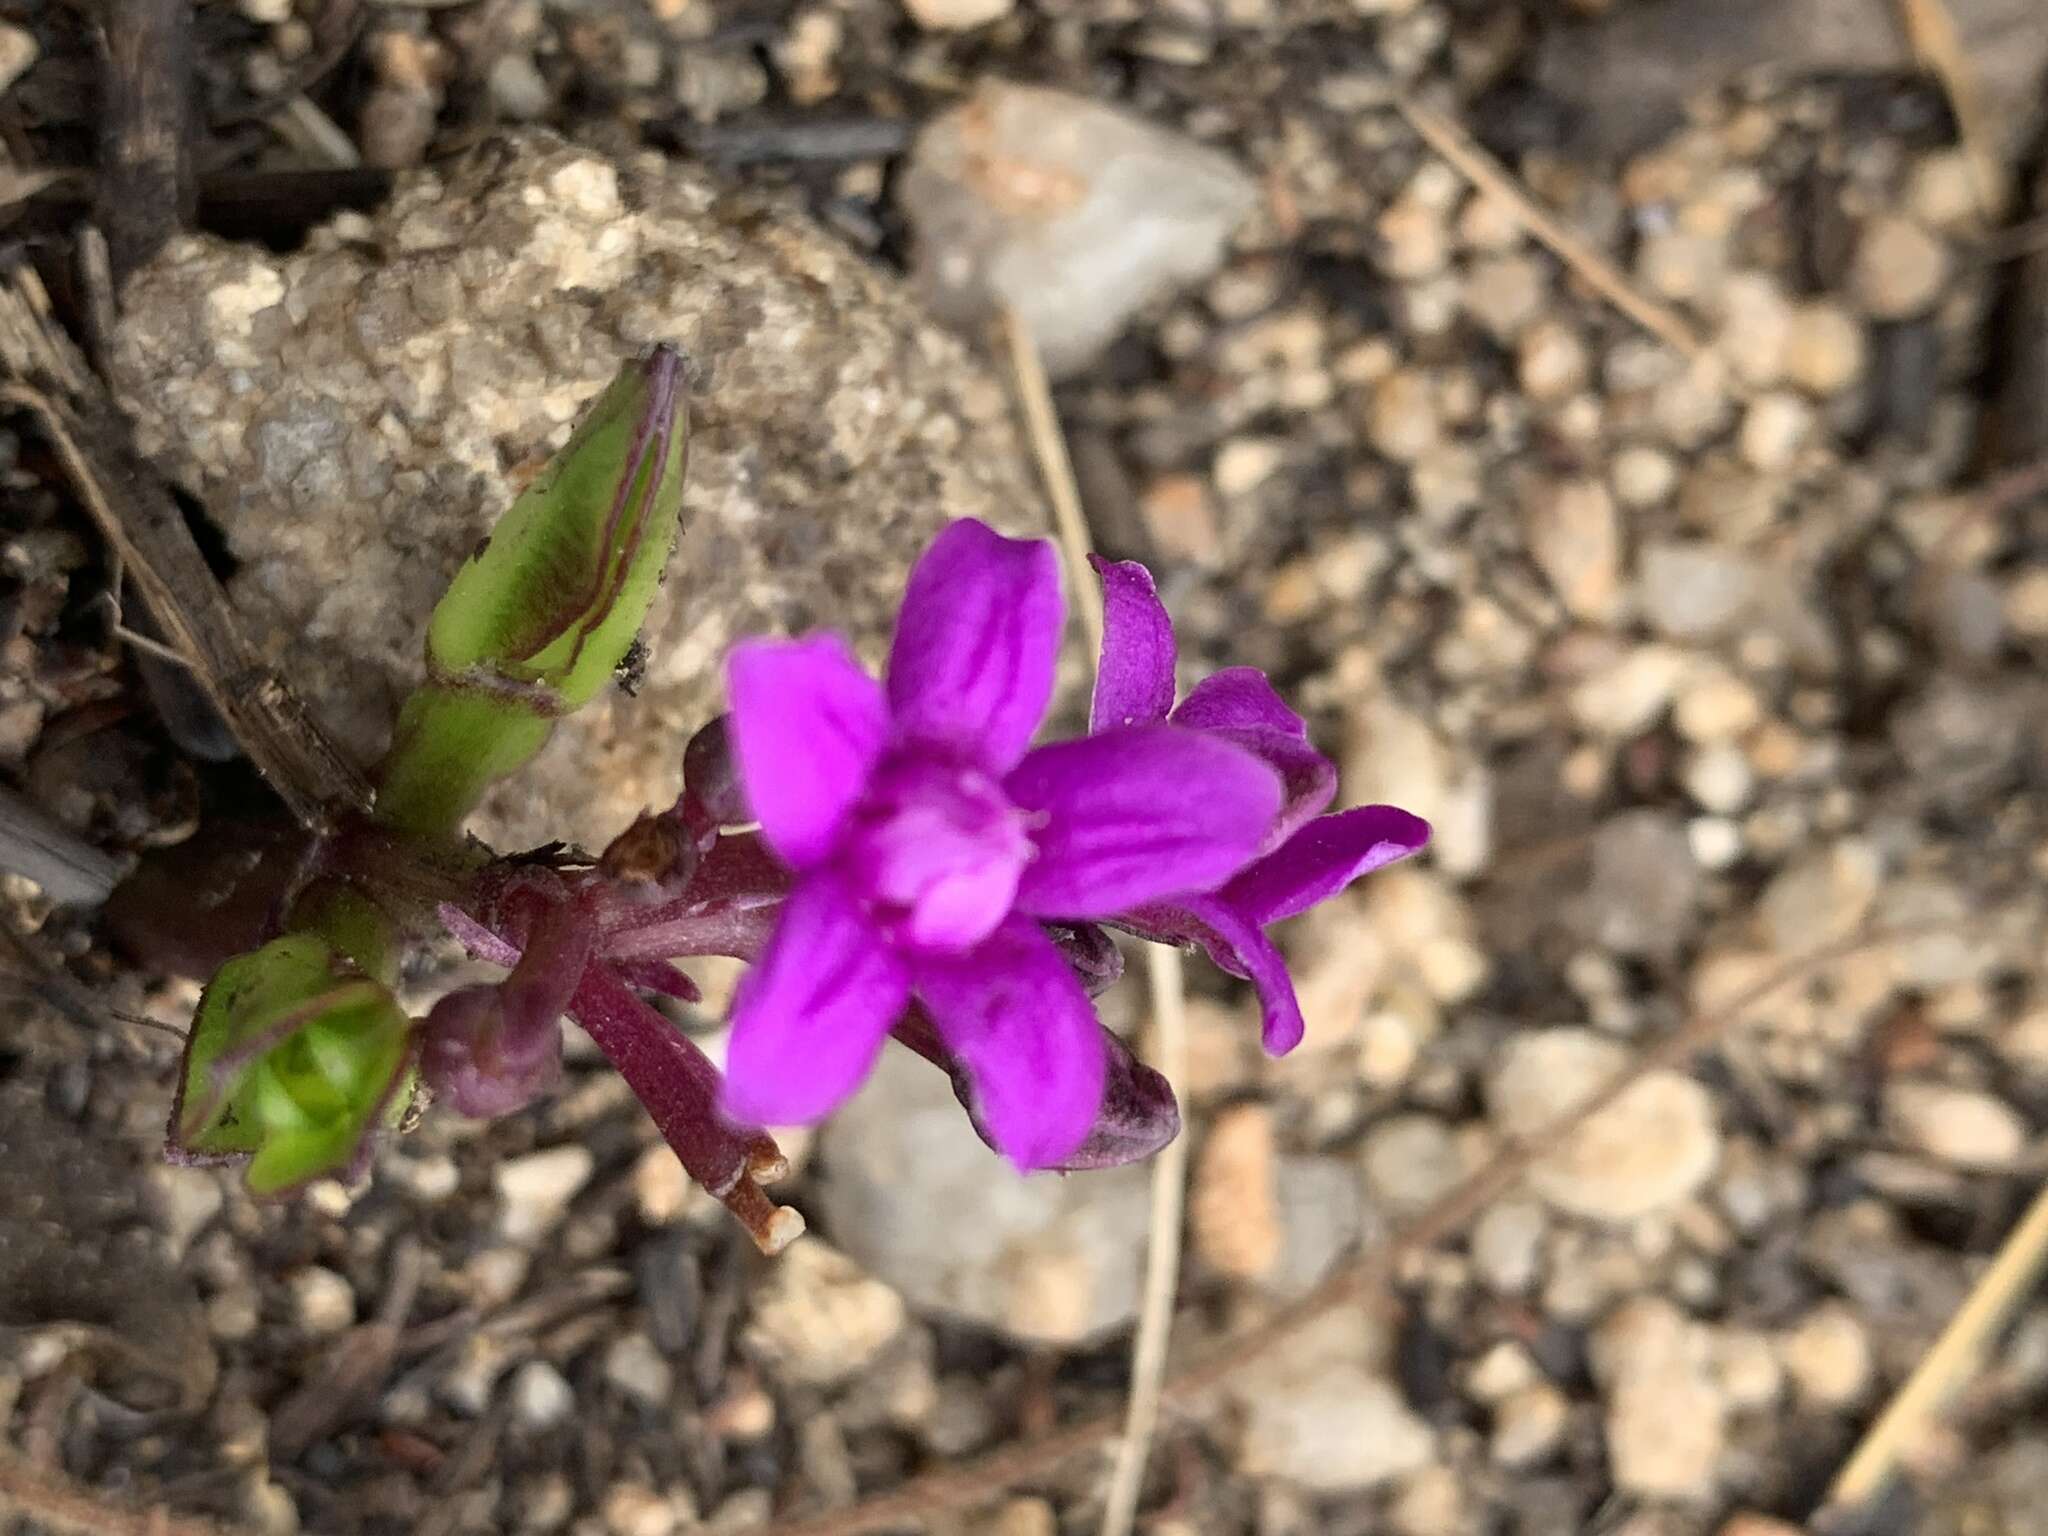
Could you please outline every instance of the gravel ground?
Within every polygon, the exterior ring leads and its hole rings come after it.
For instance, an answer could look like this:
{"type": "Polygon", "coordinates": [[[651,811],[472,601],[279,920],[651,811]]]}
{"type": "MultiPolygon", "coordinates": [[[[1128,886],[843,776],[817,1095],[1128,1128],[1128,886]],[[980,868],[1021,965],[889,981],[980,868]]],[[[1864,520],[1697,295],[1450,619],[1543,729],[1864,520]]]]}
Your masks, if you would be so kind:
{"type": "MultiPolygon", "coordinates": [[[[1397,0],[1116,0],[374,4],[345,27],[279,0],[201,10],[220,169],[307,164],[307,132],[228,121],[296,88],[380,167],[447,160],[505,122],[543,124],[612,157],[655,148],[796,204],[879,269],[912,259],[898,188],[909,132],[991,74],[1110,100],[1229,157],[1259,194],[1212,273],[1144,305],[1105,351],[1067,370],[1057,399],[1100,543],[1154,563],[1196,667],[1251,662],[1279,677],[1343,767],[1346,800],[1395,800],[1437,824],[1434,848],[1287,932],[1312,1027],[1294,1057],[1261,1059],[1250,1000],[1195,966],[1192,1196],[1177,1348],[1259,1321],[1677,1027],[1826,944],[1877,934],[1750,1013],[1685,1070],[1653,1073],[1455,1237],[1402,1264],[1387,1304],[1337,1310],[1165,1426],[1147,1487],[1153,1536],[1378,1532],[1776,1536],[1797,1529],[2041,1183],[2048,1112],[2047,497],[2024,474],[2044,444],[2025,416],[2048,275],[1982,228],[1971,169],[1937,87],[1896,71],[1786,68],[1719,82],[1633,150],[1582,150],[1554,70],[1556,14],[1654,9],[1397,0]],[[1423,90],[1704,343],[1687,359],[1624,318],[1418,140],[1392,104],[1396,88],[1423,90]]],[[[382,1151],[370,1186],[263,1208],[221,1175],[155,1163],[176,1044],[140,1025],[67,1021],[42,981],[0,1040],[0,1435],[88,1483],[264,1532],[742,1532],[856,1499],[1120,1401],[1142,1231],[1143,1175],[1079,1179],[1020,1206],[993,1171],[956,1163],[877,1240],[869,1199],[932,1074],[889,1074],[848,1121],[794,1147],[812,1237],[770,1262],[687,1185],[624,1087],[591,1052],[535,1112],[481,1128],[438,1114],[382,1151]],[[1008,1247],[953,1262],[964,1198],[1008,1247]]],[[[0,775],[100,846],[127,853],[180,840],[247,784],[176,753],[104,620],[105,561],[36,438],[0,436],[0,775]]],[[[1866,1529],[2020,1536],[2048,1502],[2048,1306],[2032,1303],[2000,1339],[1943,1425],[1906,1446],[1907,1484],[1866,1529]]],[[[33,21],[43,58],[6,99],[0,133],[23,166],[83,156],[83,40],[67,14],[33,21]]],[[[140,976],[18,880],[16,924],[122,1013],[180,1023],[193,993],[140,976]]],[[[933,1520],[931,1530],[1033,1536],[1094,1529],[1104,1468],[1087,1458],[933,1520]]]]}

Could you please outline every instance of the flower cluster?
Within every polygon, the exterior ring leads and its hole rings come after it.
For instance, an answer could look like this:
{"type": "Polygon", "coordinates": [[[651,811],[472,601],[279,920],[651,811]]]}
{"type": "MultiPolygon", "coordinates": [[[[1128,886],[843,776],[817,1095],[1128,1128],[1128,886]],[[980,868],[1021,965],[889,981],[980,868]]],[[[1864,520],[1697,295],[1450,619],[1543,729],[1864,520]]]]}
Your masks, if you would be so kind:
{"type": "Polygon", "coordinates": [[[921,1011],[971,1086],[970,1104],[992,1142],[1022,1169],[1065,1166],[1087,1139],[1104,1099],[1106,1038],[1078,976],[1042,926],[1108,924],[1167,942],[1193,942],[1260,989],[1270,1050],[1286,1051],[1301,1037],[1301,1018],[1282,960],[1262,930],[1427,841],[1426,824],[1388,806],[1319,818],[1335,789],[1335,771],[1259,672],[1241,668],[1215,675],[1175,708],[1171,624],[1142,566],[1102,564],[1107,626],[1088,736],[1031,748],[1050,698],[1064,616],[1055,553],[1047,542],[1010,540],[966,519],[943,532],[911,576],[883,685],[872,680],[833,637],[741,645],[729,663],[731,720],[741,781],[767,842],[796,874],[773,937],[737,996],[724,1102],[733,1117],[752,1124],[808,1123],[831,1111],[861,1081],[906,1006],[921,1011]]]}
{"type": "Polygon", "coordinates": [[[560,1077],[562,1018],[582,1026],[643,1103],[686,1169],[772,1251],[801,1226],[763,1190],[786,1166],[764,1127],[818,1121],[855,1090],[891,1038],[946,1072],[981,1136],[1022,1170],[1099,1168],[1149,1156],[1179,1131],[1171,1089],[1099,1022],[1092,1000],[1122,973],[1112,930],[1202,950],[1258,992],[1268,1050],[1288,1051],[1304,1032],[1291,981],[1267,929],[1427,842],[1426,824],[1386,805],[1327,814],[1337,774],[1262,674],[1242,667],[1213,674],[1177,702],[1173,628],[1143,567],[1099,562],[1106,628],[1087,732],[1034,745],[1051,701],[1065,612],[1054,548],[960,520],[940,534],[911,573],[883,680],[871,677],[836,636],[745,642],[728,659],[729,712],[688,742],[677,803],[634,822],[595,859],[558,846],[501,859],[460,836],[485,791],[532,759],[562,716],[595,698],[633,641],[677,534],[686,444],[680,356],[660,347],[625,371],[453,581],[429,623],[426,680],[403,706],[374,804],[285,843],[255,945],[218,964],[195,1017],[168,1144],[175,1157],[246,1161],[251,1189],[278,1194],[324,1174],[360,1172],[374,1136],[405,1118],[417,1082],[461,1114],[492,1117],[521,1109],[560,1077]],[[710,954],[745,960],[723,1072],[649,1000],[699,995],[676,961],[710,954]],[[402,963],[434,917],[476,957],[504,968],[501,980],[457,988],[413,1020],[394,991],[402,963]]]}

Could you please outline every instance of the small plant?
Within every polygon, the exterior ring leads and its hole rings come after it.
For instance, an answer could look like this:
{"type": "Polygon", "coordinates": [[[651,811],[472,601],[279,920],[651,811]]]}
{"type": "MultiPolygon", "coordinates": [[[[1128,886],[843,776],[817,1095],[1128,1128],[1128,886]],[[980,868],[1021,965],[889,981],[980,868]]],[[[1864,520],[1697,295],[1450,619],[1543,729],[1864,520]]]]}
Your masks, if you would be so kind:
{"type": "Polygon", "coordinates": [[[1384,805],[1325,815],[1336,773],[1260,672],[1215,673],[1176,705],[1172,627],[1142,566],[1099,562],[1107,626],[1088,734],[1033,747],[1051,696],[1065,612],[1053,548],[959,520],[942,532],[911,573],[884,682],[868,676],[837,637],[747,641],[729,657],[729,716],[706,724],[682,749],[684,787],[675,805],[636,820],[594,858],[560,845],[499,857],[462,834],[484,792],[531,760],[559,720],[596,697],[635,641],[677,537],[687,452],[679,357],[663,347],[625,371],[448,587],[427,631],[427,679],[404,704],[369,814],[344,817],[303,850],[277,903],[269,941],[222,964],[201,994],[167,1140],[173,1158],[244,1161],[251,1190],[277,1195],[321,1176],[361,1177],[375,1138],[429,1099],[478,1118],[520,1110],[560,1076],[562,1017],[582,1027],[627,1081],[687,1170],[772,1252],[802,1228],[764,1190],[787,1167],[764,1126],[818,1121],[855,1089],[891,1036],[946,1071],[980,1134],[1022,1170],[1099,1168],[1149,1156],[1179,1131],[1167,1085],[1100,1025],[1091,1002],[1122,970],[1107,928],[1201,949],[1260,994],[1268,1050],[1287,1051],[1303,1032],[1291,981],[1265,930],[1427,842],[1424,822],[1384,805]],[[676,961],[707,954],[746,960],[724,1074],[647,999],[699,995],[676,961]],[[415,1020],[392,991],[405,956],[450,935],[504,978],[451,991],[415,1020]]]}

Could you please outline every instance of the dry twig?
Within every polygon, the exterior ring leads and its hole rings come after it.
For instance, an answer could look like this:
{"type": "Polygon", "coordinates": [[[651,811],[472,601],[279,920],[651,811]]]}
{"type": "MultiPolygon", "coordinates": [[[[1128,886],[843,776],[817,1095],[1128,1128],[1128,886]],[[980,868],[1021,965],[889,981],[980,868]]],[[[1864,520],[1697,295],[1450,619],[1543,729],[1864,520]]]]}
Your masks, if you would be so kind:
{"type": "MultiPolygon", "coordinates": [[[[1124,1426],[1105,1500],[1100,1536],[1128,1536],[1135,1519],[1149,1448],[1155,1435],[1164,1393],[1165,1368],[1178,1285],[1191,1132],[1187,1128],[1156,1156],[1151,1183],[1147,1259],[1141,1309],[1132,1354],[1132,1379],[1124,1426]]],[[[1153,1064],[1180,1099],[1188,1081],[1184,968],[1181,951],[1166,945],[1149,945],[1147,950],[1148,978],[1153,1006],[1153,1064]]]]}
{"type": "Polygon", "coordinates": [[[177,505],[133,448],[125,422],[112,399],[50,317],[47,297],[33,272],[21,268],[0,284],[0,369],[17,382],[0,383],[0,402],[34,416],[78,496],[163,630],[165,639],[187,666],[257,767],[304,826],[321,828],[338,809],[366,809],[370,796],[364,777],[273,667],[259,655],[204,559],[177,505]]]}
{"type": "Polygon", "coordinates": [[[1999,218],[2007,202],[2007,179],[2000,158],[1989,109],[1955,19],[1945,0],[1901,0],[1904,19],[1913,51],[1941,83],[1955,117],[1957,130],[1971,173],[1980,215],[1987,225],[1999,218]]]}
{"type": "MultiPolygon", "coordinates": [[[[1131,1382],[1126,1414],[1106,1494],[1100,1536],[1130,1536],[1157,1422],[1180,1269],[1189,1139],[1186,1130],[1155,1157],[1151,1176],[1146,1267],[1132,1355],[1131,1382]]],[[[1001,326],[1026,418],[1029,440],[1052,507],[1089,646],[1091,670],[1102,648],[1104,625],[1102,597],[1089,564],[1091,539],[1046,375],[1034,339],[1014,308],[1004,307],[1001,326]]],[[[1147,953],[1155,1065],[1178,1098],[1186,1081],[1185,977],[1181,954],[1169,945],[1149,945],[1147,953]]]]}
{"type": "Polygon", "coordinates": [[[24,1517],[61,1536],[236,1536],[232,1530],[198,1518],[173,1516],[160,1507],[142,1509],[110,1501],[53,1470],[40,1467],[0,1447],[0,1514],[24,1517]]]}
{"type": "Polygon", "coordinates": [[[417,1241],[407,1238],[399,1242],[377,1317],[348,1331],[330,1353],[324,1370],[285,1400],[271,1415],[269,1437],[273,1453],[282,1459],[293,1458],[341,1425],[366,1397],[384,1384],[396,1359],[406,1323],[418,1294],[424,1270],[424,1253],[417,1241]]]}
{"type": "Polygon", "coordinates": [[[109,0],[102,23],[102,173],[95,222],[107,231],[116,278],[124,278],[144,262],[175,232],[190,224],[195,205],[191,93],[193,9],[190,0],[109,0]]]}
{"type": "Polygon", "coordinates": [[[1982,1365],[1991,1343],[2025,1301],[2048,1265],[2048,1187],[2042,1188],[1949,1323],[1868,1430],[1828,1490],[1828,1508],[1848,1511],[1864,1506],[1883,1492],[1914,1443],[1960,1386],[1982,1365]]]}
{"type": "Polygon", "coordinates": [[[1068,583],[1094,653],[1099,653],[1103,629],[1102,598],[1087,560],[1091,542],[1075,479],[1054,409],[1050,385],[1033,338],[1016,310],[1005,305],[1000,312],[1000,333],[1016,379],[1029,442],[1054,514],[1055,525],[1068,565],[1068,583]]]}
{"type": "Polygon", "coordinates": [[[1679,312],[1643,294],[1613,262],[1539,204],[1504,166],[1446,117],[1406,92],[1397,95],[1393,104],[1421,139],[1435,152],[1482,191],[1499,200],[1531,236],[1551,252],[1617,310],[1692,361],[1708,357],[1707,344],[1679,312]]]}

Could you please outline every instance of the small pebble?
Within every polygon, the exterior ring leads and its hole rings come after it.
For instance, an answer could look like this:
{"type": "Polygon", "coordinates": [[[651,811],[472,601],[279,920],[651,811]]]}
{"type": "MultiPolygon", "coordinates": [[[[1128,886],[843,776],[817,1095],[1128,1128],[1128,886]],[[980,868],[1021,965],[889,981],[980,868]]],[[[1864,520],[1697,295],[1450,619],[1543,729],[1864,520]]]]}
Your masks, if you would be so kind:
{"type": "Polygon", "coordinates": [[[1942,243],[1917,221],[1894,214],[1877,214],[1865,224],[1857,243],[1849,276],[1849,290],[1868,317],[1883,321],[1905,320],[1926,313],[1939,299],[1950,274],[1949,255],[1942,243]]]}
{"type": "Polygon", "coordinates": [[[645,1334],[629,1333],[616,1338],[606,1350],[604,1361],[604,1380],[628,1399],[650,1410],[664,1407],[673,1395],[674,1368],[645,1334]]]}
{"type": "Polygon", "coordinates": [[[1626,740],[1649,728],[1665,711],[1692,666],[1689,657],[1672,647],[1652,644],[1635,647],[1610,665],[1587,676],[1572,689],[1567,702],[1576,721],[1591,734],[1614,740],[1626,740]]]}
{"type": "Polygon", "coordinates": [[[1984,211],[1977,174],[1968,148],[1958,147],[1921,156],[1914,165],[1908,179],[1905,202],[1916,217],[1934,228],[1970,234],[1980,222],[1984,211]]]}
{"type": "Polygon", "coordinates": [[[1873,1364],[1870,1341],[1864,1325],[1847,1305],[1830,1301],[1819,1306],[1779,1340],[1779,1353],[1786,1375],[1801,1398],[1818,1407],[1833,1409],[1850,1407],[1864,1397],[1872,1378],[1873,1364]]]}
{"type": "Polygon", "coordinates": [[[1726,1440],[1725,1403],[1706,1369],[1700,1328],[1660,1297],[1645,1297],[1624,1305],[1600,1325],[1593,1342],[1593,1365],[1606,1393],[1605,1429],[1612,1475],[1617,1488],[1653,1498],[1697,1499],[1711,1493],[1721,1468],[1726,1440]]]}
{"type": "Polygon", "coordinates": [[[902,1297],[815,1236],[783,1253],[752,1297],[752,1318],[745,1332],[749,1345],[768,1361],[802,1383],[825,1384],[846,1379],[874,1359],[905,1324],[908,1315],[902,1297]]]}
{"type": "Polygon", "coordinates": [[[1541,1205],[1528,1199],[1507,1199],[1490,1206],[1473,1225],[1469,1241],[1470,1259],[1481,1283],[1499,1295],[1517,1295],[1529,1291],[1539,1279],[1543,1241],[1549,1223],[1541,1205]]]}
{"type": "Polygon", "coordinates": [[[2029,1140],[2028,1127],[2018,1112],[2001,1100],[1987,1093],[1935,1083],[1908,1080],[1891,1083],[1886,1089],[1884,1104],[1887,1121],[1902,1139],[1927,1155],[1960,1167],[1989,1170],[2008,1169],[2023,1155],[2029,1140]]]}
{"type": "Polygon", "coordinates": [[[1717,1536],[1807,1536],[1806,1528],[1768,1516],[1742,1511],[1730,1517],[1717,1531],[1717,1536]]]}
{"type": "Polygon", "coordinates": [[[567,1421],[576,1407],[573,1389],[557,1368],[546,1360],[527,1361],[513,1375],[510,1386],[512,1413],[522,1427],[537,1432],[552,1429],[567,1421]]]}
{"type": "Polygon", "coordinates": [[[500,1204],[499,1225],[502,1235],[513,1243],[530,1242],[557,1222],[594,1173],[595,1161],[588,1147],[571,1143],[504,1160],[493,1171],[493,1182],[500,1204]]]}
{"type": "Polygon", "coordinates": [[[1410,369],[1403,369],[1389,375],[1374,388],[1367,419],[1367,438],[1378,452],[1397,463],[1412,464],[1436,445],[1441,431],[1432,382],[1426,374],[1410,369]]]}
{"type": "Polygon", "coordinates": [[[1445,269],[1450,253],[1450,234],[1443,211],[1411,189],[1382,212],[1376,226],[1382,249],[1381,267],[1389,276],[1406,281],[1429,277],[1445,269]]]}
{"type": "Polygon", "coordinates": [[[1638,562],[1638,590],[1641,613],[1656,630],[1670,638],[1691,642],[1710,640],[1726,634],[1755,602],[1760,582],[1755,563],[1746,556],[1709,541],[1660,539],[1644,544],[1638,562]]]}
{"type": "Polygon", "coordinates": [[[1570,1406],[1567,1397],[1550,1383],[1538,1381],[1507,1396],[1495,1404],[1490,1445],[1491,1458],[1499,1465],[1512,1468],[1526,1468],[1549,1459],[1561,1446],[1569,1421],[1570,1406]]]}
{"type": "Polygon", "coordinates": [[[1815,419],[1813,407],[1797,395],[1782,391],[1765,394],[1753,401],[1745,412],[1740,430],[1739,444],[1744,460],[1756,469],[1769,473],[1788,470],[1814,433],[1815,419]]]}
{"type": "Polygon", "coordinates": [[[238,1342],[252,1337],[260,1321],[260,1303],[254,1287],[243,1285],[221,1290],[208,1301],[206,1312],[208,1329],[212,1336],[225,1342],[238,1342]]]}
{"type": "Polygon", "coordinates": [[[1741,1412],[1766,1408],[1777,1400],[1783,1388],[1783,1369],[1768,1337],[1748,1329],[1724,1328],[1715,1332],[1712,1342],[1712,1366],[1723,1393],[1731,1407],[1741,1412]]]}
{"type": "Polygon", "coordinates": [[[1572,616],[1599,623],[1611,620],[1617,613],[1620,594],[1621,529],[1614,502],[1605,485],[1597,479],[1584,478],[1540,483],[1524,503],[1525,524],[1530,554],[1572,616]]]}
{"type": "Polygon", "coordinates": [[[221,1211],[224,1201],[219,1173],[212,1169],[156,1162],[144,1169],[145,1202],[158,1229],[163,1232],[169,1255],[174,1261],[181,1260],[194,1240],[221,1211]]]}
{"type": "Polygon", "coordinates": [[[944,31],[972,29],[1002,19],[1015,9],[1015,0],[904,0],[905,9],[919,26],[927,30],[944,31]]]}
{"type": "MultiPolygon", "coordinates": [[[[1611,1105],[1587,1119],[1565,1146],[1540,1160],[1529,1175],[1531,1189],[1558,1210],[1596,1220],[1620,1222],[1671,1209],[1698,1190],[1712,1175],[1720,1154],[1720,1137],[1713,1099],[1694,1080],[1673,1072],[1654,1072],[1642,1078],[1611,1105]]],[[[1627,1049],[1586,1029],[1561,1027],[1520,1032],[1512,1038],[1487,1084],[1487,1101],[1495,1122],[1510,1135],[1530,1136],[1560,1121],[1613,1079],[1628,1063],[1627,1049]]]]}
{"type": "Polygon", "coordinates": [[[625,1482],[614,1485],[605,1498],[603,1508],[604,1528],[614,1536],[672,1536],[679,1523],[678,1512],[669,1500],[654,1490],[638,1483],[625,1482]]]}
{"type": "Polygon", "coordinates": [[[1615,456],[1609,468],[1609,480],[1616,496],[1624,506],[1637,510],[1649,509],[1666,503],[1676,490],[1679,474],[1676,462],[1668,453],[1649,445],[1637,444],[1623,448],[1615,456]]]}
{"type": "Polygon", "coordinates": [[[378,86],[366,95],[358,120],[357,137],[365,162],[376,169],[404,170],[422,163],[435,131],[441,104],[438,94],[378,86]]]}
{"type": "Polygon", "coordinates": [[[1053,1506],[1044,1499],[1033,1497],[1013,1497],[1003,1503],[987,1526],[986,1536],[1058,1536],[1058,1521],[1053,1506]]]}
{"type": "Polygon", "coordinates": [[[1697,864],[1704,870],[1717,871],[1728,869],[1740,858],[1743,850],[1743,835],[1740,827],[1736,822],[1717,816],[1702,816],[1689,820],[1686,827],[1688,845],[1697,864]]]}
{"type": "Polygon", "coordinates": [[[2016,574],[2004,591],[2002,601],[2005,624],[2016,634],[2030,640],[2048,639],[2048,565],[2037,565],[2016,574]]]}
{"type": "Polygon", "coordinates": [[[1430,1465],[1417,1470],[1403,1481],[1389,1509],[1389,1517],[1398,1536],[1444,1536],[1469,1529],[1463,1475],[1443,1465],[1430,1465]]]}
{"type": "Polygon", "coordinates": [[[0,94],[5,94],[40,58],[40,47],[34,34],[23,27],[9,23],[0,23],[0,94]]]}
{"type": "Polygon", "coordinates": [[[310,1266],[294,1273],[288,1281],[294,1316],[301,1329],[308,1333],[323,1336],[338,1334],[357,1320],[354,1291],[344,1277],[325,1267],[310,1266]]]}
{"type": "Polygon", "coordinates": [[[1525,1347],[1514,1341],[1503,1341],[1490,1348],[1472,1367],[1465,1379],[1466,1392],[1479,1403],[1494,1404],[1541,1381],[1542,1374],[1525,1347]]]}
{"type": "Polygon", "coordinates": [[[1195,1253],[1218,1272],[1241,1279],[1256,1280],[1270,1273],[1279,1261],[1284,1239],[1277,1199],[1277,1147],[1272,1112],[1264,1104],[1248,1103],[1221,1110],[1211,1127],[1194,1165],[1189,1196],[1190,1242],[1195,1253]]]}
{"type": "Polygon", "coordinates": [[[1375,1198],[1394,1211],[1413,1212],[1427,1207],[1462,1180],[1467,1170],[1456,1137],[1442,1121],[1422,1114],[1404,1114],[1377,1124],[1368,1131],[1361,1150],[1361,1164],[1367,1189],[1375,1198]]]}
{"type": "Polygon", "coordinates": [[[1787,343],[1785,373],[1792,383],[1816,396],[1826,398],[1844,392],[1861,378],[1866,365],[1867,346],[1862,325],[1835,303],[1821,300],[1801,305],[1795,313],[1787,343]]]}
{"type": "Polygon", "coordinates": [[[1247,495],[1273,476],[1284,464],[1286,448],[1284,442],[1269,438],[1239,437],[1226,442],[1218,453],[1214,465],[1214,480],[1218,493],[1226,497],[1247,495]]]}
{"type": "Polygon", "coordinates": [[[1680,781],[1690,796],[1703,810],[1723,816],[1734,815],[1748,803],[1754,788],[1754,777],[1746,756],[1738,747],[1725,742],[1699,749],[1689,754],[1680,774],[1680,781]]]}
{"type": "Polygon", "coordinates": [[[1541,263],[1526,255],[1511,255],[1475,262],[1471,267],[1460,299],[1474,319],[1499,342],[1511,342],[1542,313],[1549,297],[1547,280],[1541,263]]]}
{"type": "Polygon", "coordinates": [[[1420,1050],[1420,1041],[1415,1023],[1403,1012],[1382,1008],[1368,1014],[1360,1027],[1358,1062],[1360,1077],[1370,1087],[1383,1090],[1397,1087],[1406,1080],[1414,1069],[1420,1050]]]}
{"type": "MultiPolygon", "coordinates": [[[[1173,561],[1183,561],[1206,568],[1216,568],[1222,557],[1222,536],[1217,509],[1207,482],[1195,474],[1175,473],[1161,476],[1145,488],[1138,501],[1138,511],[1162,558],[1173,561]]],[[[1219,453],[1218,476],[1220,481],[1222,453],[1219,453]]]]}
{"type": "Polygon", "coordinates": [[[530,54],[518,49],[511,49],[502,54],[492,66],[488,78],[488,87],[493,105],[505,118],[521,122],[536,121],[546,116],[553,106],[552,92],[530,54]]]}
{"type": "Polygon", "coordinates": [[[674,1152],[664,1143],[657,1142],[649,1145],[635,1162],[631,1179],[635,1205],[642,1221],[651,1226],[666,1226],[678,1221],[704,1198],[685,1172],[674,1152]]]}
{"type": "Polygon", "coordinates": [[[1791,306],[1775,280],[1758,273],[1746,272],[1732,274],[1719,295],[1724,319],[1717,346],[1733,374],[1755,388],[1768,387],[1782,378],[1793,320],[1791,306]]]}
{"type": "Polygon", "coordinates": [[[1588,377],[1588,355],[1576,333],[1558,321],[1545,320],[1527,329],[1520,339],[1517,364],[1519,381],[1524,392],[1541,404],[1555,404],[1583,389],[1588,377]]]}
{"type": "Polygon", "coordinates": [[[1673,708],[1673,725],[1682,737],[1697,745],[1732,743],[1758,725],[1763,715],[1762,704],[1753,688],[1732,673],[1717,667],[1701,671],[1686,683],[1673,708]]]}
{"type": "Polygon", "coordinates": [[[1881,857],[1869,843],[1851,839],[1826,847],[1783,870],[1766,888],[1757,905],[1760,924],[1771,945],[1782,956],[1800,955],[1846,937],[1863,919],[1877,895],[1882,871],[1881,857]]]}

